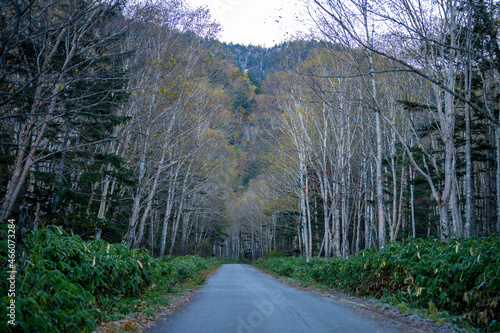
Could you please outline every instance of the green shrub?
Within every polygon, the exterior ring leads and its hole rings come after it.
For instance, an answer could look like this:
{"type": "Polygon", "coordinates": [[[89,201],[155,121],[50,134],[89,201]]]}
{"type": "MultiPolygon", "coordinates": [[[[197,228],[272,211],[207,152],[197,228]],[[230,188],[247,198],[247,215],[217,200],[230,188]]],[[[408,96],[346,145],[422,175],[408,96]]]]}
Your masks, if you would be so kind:
{"type": "Polygon", "coordinates": [[[276,251],[272,251],[267,254],[267,258],[277,258],[284,257],[288,256],[288,254],[283,252],[276,251]]]}

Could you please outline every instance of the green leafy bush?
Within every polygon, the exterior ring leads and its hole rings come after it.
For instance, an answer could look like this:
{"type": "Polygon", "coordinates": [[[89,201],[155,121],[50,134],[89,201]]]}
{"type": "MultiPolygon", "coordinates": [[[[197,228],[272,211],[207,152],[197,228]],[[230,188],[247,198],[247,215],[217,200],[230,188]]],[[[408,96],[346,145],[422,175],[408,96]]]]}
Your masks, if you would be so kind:
{"type": "Polygon", "coordinates": [[[360,296],[373,296],[390,300],[397,305],[425,308],[434,307],[459,316],[473,325],[491,331],[500,331],[500,239],[499,235],[485,238],[473,237],[466,239],[455,239],[447,245],[436,239],[411,239],[404,243],[398,242],[389,243],[384,249],[373,248],[362,251],[350,259],[332,258],[327,261],[320,259],[313,259],[307,264],[303,258],[281,258],[259,259],[254,263],[263,269],[278,275],[291,277],[304,282],[315,282],[325,287],[360,296]]]}
{"type": "Polygon", "coordinates": [[[275,251],[271,251],[267,254],[267,258],[277,258],[284,257],[288,256],[288,254],[284,252],[275,251]]]}
{"type": "MultiPolygon", "coordinates": [[[[24,239],[29,250],[23,249],[18,259],[23,264],[17,267],[18,273],[16,281],[16,326],[0,327],[0,331],[53,332],[91,332],[96,328],[97,322],[107,318],[107,313],[115,311],[125,312],[132,311],[135,307],[125,305],[138,303],[133,299],[143,294],[155,284],[167,292],[185,281],[196,278],[200,271],[213,267],[215,260],[192,256],[156,259],[143,250],[131,250],[124,244],[109,244],[101,240],[84,241],[78,236],[68,235],[59,227],[51,226],[27,235],[24,239]]],[[[0,232],[0,262],[5,262],[7,255],[6,227],[3,223],[0,232]]],[[[9,300],[6,293],[2,293],[0,300],[1,307],[0,316],[7,318],[6,306],[9,300]]],[[[8,286],[7,278],[10,270],[4,267],[0,275],[2,290],[7,290],[8,286]]],[[[4,320],[1,325],[7,325],[4,320]]]]}

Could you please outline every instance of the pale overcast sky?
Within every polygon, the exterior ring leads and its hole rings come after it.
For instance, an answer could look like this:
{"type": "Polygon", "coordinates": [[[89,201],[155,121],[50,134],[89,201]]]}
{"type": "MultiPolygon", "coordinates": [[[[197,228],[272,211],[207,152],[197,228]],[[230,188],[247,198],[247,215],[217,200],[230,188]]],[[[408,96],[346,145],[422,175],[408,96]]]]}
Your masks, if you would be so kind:
{"type": "Polygon", "coordinates": [[[303,0],[185,0],[195,7],[207,5],[210,10],[212,17],[222,25],[223,29],[220,40],[224,41],[249,45],[250,44],[270,47],[287,39],[298,32],[304,30],[301,23],[297,21],[296,17],[305,17],[303,0]]]}

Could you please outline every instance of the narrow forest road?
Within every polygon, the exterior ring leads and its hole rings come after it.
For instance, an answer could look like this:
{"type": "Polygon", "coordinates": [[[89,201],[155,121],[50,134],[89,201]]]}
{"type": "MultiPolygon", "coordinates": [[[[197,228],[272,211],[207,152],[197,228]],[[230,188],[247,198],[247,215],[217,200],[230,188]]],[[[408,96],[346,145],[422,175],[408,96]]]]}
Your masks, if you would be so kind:
{"type": "Polygon", "coordinates": [[[175,333],[203,332],[216,333],[234,333],[268,332],[272,333],[317,332],[417,332],[418,330],[397,321],[348,304],[291,287],[278,282],[251,266],[238,264],[222,265],[209,279],[206,283],[193,297],[189,303],[176,312],[158,320],[154,327],[150,328],[147,332],[152,333],[170,332],[175,333]]]}

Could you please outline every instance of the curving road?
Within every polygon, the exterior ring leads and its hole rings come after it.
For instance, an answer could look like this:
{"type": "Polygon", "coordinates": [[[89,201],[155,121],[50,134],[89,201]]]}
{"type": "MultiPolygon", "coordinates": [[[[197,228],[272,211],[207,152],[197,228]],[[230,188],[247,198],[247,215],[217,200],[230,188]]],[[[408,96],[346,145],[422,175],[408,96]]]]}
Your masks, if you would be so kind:
{"type": "Polygon", "coordinates": [[[232,264],[221,266],[206,282],[204,286],[194,295],[189,303],[178,311],[162,318],[146,332],[151,333],[160,333],[164,332],[175,333],[205,332],[210,333],[248,333],[257,332],[261,333],[326,332],[417,332],[414,328],[404,326],[398,322],[384,318],[363,309],[288,286],[278,282],[249,265],[232,264]]]}

